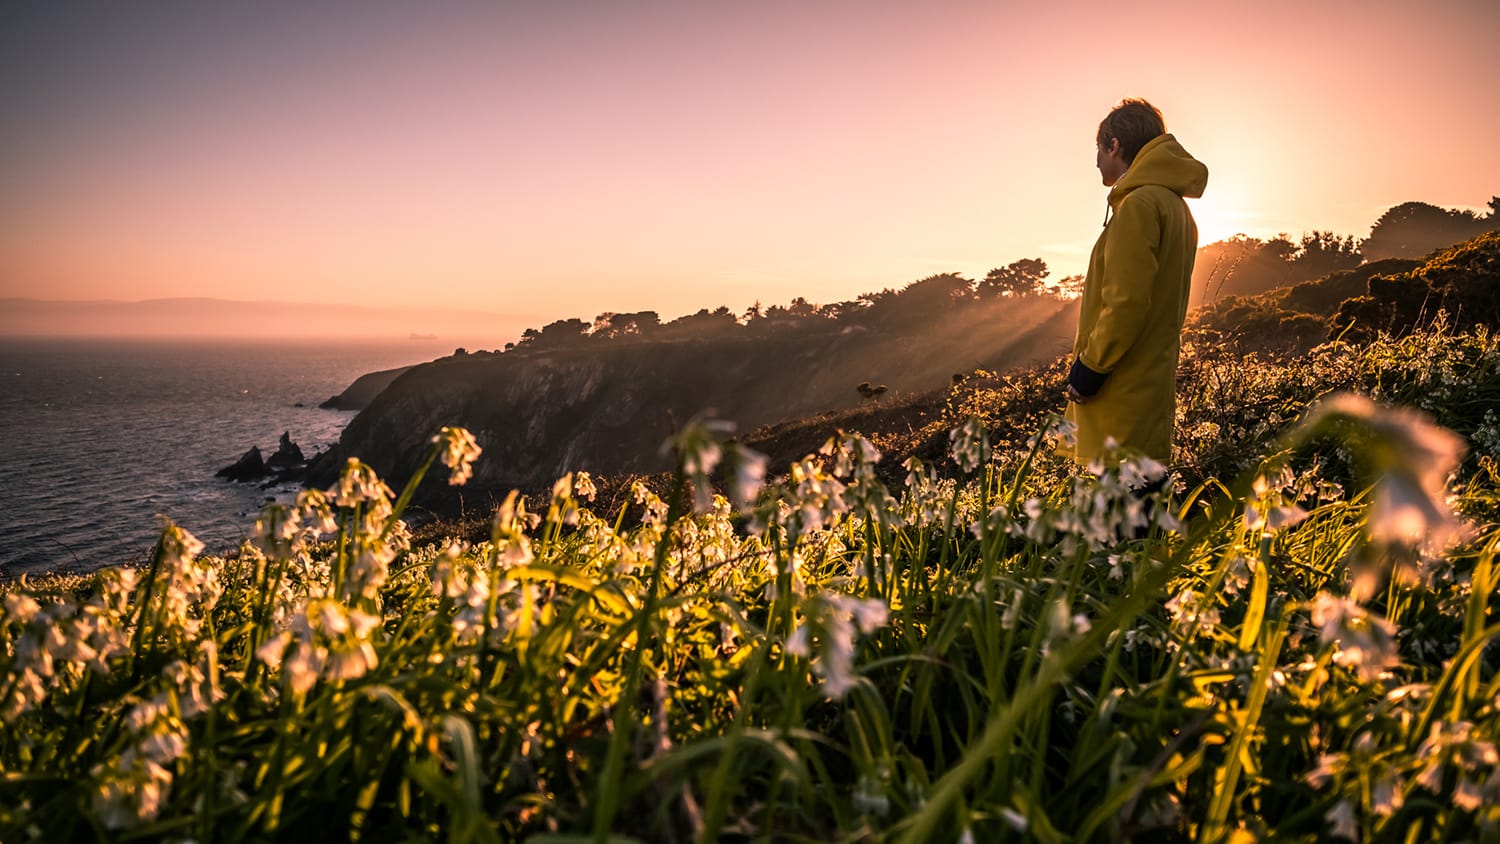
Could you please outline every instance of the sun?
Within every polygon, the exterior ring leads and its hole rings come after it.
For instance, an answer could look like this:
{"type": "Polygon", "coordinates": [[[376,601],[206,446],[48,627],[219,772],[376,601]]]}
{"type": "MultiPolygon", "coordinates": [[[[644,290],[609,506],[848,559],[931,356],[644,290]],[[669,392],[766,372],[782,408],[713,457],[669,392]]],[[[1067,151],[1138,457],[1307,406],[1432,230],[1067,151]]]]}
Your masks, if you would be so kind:
{"type": "Polygon", "coordinates": [[[1198,228],[1198,242],[1200,246],[1228,239],[1238,234],[1253,234],[1250,224],[1256,215],[1228,206],[1222,202],[1206,197],[1188,200],[1189,207],[1198,228]]]}

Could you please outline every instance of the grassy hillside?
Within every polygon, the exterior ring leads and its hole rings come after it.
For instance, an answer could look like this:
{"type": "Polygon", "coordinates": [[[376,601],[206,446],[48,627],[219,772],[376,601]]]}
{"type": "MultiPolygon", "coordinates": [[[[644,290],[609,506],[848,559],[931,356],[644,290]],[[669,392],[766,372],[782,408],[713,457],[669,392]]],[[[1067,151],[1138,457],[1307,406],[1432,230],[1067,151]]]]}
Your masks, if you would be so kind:
{"type": "MultiPolygon", "coordinates": [[[[266,511],[239,555],[207,559],[185,530],[169,527],[147,570],[10,586],[0,612],[0,840],[311,839],[498,841],[1162,841],[1484,840],[1500,823],[1500,776],[1495,552],[1500,546],[1500,340],[1484,325],[1458,330],[1448,317],[1366,343],[1336,342],[1272,359],[1189,342],[1179,409],[1180,481],[1168,496],[1142,503],[1126,487],[1157,468],[1134,460],[1095,476],[1076,474],[1051,454],[1061,370],[1056,364],[1009,376],[979,375],[916,402],[888,402],[772,431],[755,442],[799,454],[783,482],[761,487],[760,460],[707,424],[685,425],[669,443],[676,471],[660,495],[641,485],[630,508],[595,506],[592,478],[572,474],[545,496],[504,501],[482,542],[412,542],[399,519],[407,503],[355,462],[330,489],[266,511]]],[[[461,482],[477,456],[466,433],[445,430],[426,455],[431,470],[461,482]]]]}
{"type": "Polygon", "coordinates": [[[1492,232],[1440,250],[1421,260],[1386,259],[1318,279],[1252,296],[1231,296],[1193,313],[1192,324],[1201,330],[1215,332],[1238,348],[1271,351],[1303,350],[1338,335],[1351,340],[1368,340],[1382,333],[1399,334],[1431,324],[1440,312],[1446,312],[1449,324],[1461,328],[1498,323],[1500,314],[1500,232],[1492,232]]]}
{"type": "MultiPolygon", "coordinates": [[[[1175,463],[1198,479],[1214,472],[1233,472],[1244,455],[1262,447],[1269,435],[1320,396],[1334,390],[1355,390],[1381,401],[1425,406],[1431,389],[1447,389],[1423,379],[1438,372],[1407,359],[1437,356],[1411,335],[1415,329],[1428,339],[1500,325],[1500,231],[1437,252],[1422,261],[1386,260],[1251,297],[1233,297],[1190,312],[1179,367],[1175,463]]],[[[983,419],[999,450],[1017,450],[1051,415],[1063,412],[1062,388],[1070,359],[1065,355],[1048,362],[1001,373],[979,370],[947,388],[848,411],[833,412],[762,428],[748,435],[747,443],[769,455],[778,472],[837,431],[861,432],[898,463],[912,455],[928,461],[941,458],[949,430],[973,415],[983,419]]],[[[1472,420],[1439,418],[1466,436],[1472,433],[1472,420]]]]}

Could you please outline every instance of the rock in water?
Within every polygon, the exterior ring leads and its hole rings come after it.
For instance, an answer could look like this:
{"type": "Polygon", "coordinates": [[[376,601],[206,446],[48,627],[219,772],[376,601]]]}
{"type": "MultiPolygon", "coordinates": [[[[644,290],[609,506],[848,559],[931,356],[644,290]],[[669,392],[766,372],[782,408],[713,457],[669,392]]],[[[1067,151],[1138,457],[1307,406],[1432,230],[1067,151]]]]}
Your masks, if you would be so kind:
{"type": "Polygon", "coordinates": [[[215,475],[237,482],[253,481],[268,476],[270,472],[257,446],[253,446],[234,463],[219,470],[215,475]]]}
{"type": "Polygon", "coordinates": [[[278,450],[264,463],[269,470],[284,470],[302,466],[306,460],[299,446],[290,439],[289,432],[284,432],[280,439],[278,450]]]}

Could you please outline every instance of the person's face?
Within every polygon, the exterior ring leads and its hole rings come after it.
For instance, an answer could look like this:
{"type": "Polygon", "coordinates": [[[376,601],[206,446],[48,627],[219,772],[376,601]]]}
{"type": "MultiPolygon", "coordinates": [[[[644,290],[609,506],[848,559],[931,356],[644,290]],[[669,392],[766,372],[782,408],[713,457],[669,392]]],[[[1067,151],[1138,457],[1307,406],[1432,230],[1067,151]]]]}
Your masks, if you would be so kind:
{"type": "Polygon", "coordinates": [[[1107,186],[1113,186],[1123,175],[1128,166],[1123,157],[1119,140],[1112,137],[1107,144],[1101,143],[1097,145],[1096,165],[1100,172],[1103,184],[1107,186]]]}

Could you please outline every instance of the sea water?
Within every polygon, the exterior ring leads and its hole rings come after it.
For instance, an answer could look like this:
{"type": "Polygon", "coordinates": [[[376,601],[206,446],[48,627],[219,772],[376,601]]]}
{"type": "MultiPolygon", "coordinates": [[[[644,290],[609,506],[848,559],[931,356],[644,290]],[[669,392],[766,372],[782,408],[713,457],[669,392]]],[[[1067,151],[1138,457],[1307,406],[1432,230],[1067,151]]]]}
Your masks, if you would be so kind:
{"type": "Polygon", "coordinates": [[[320,409],[318,405],[364,373],[427,361],[453,350],[438,342],[242,342],[27,339],[0,339],[0,577],[50,570],[82,570],[145,561],[166,517],[186,529],[215,550],[229,550],[250,533],[258,510],[269,500],[294,497],[296,486],[232,483],[214,476],[254,445],[269,459],[285,431],[308,457],[334,443],[353,412],[320,409]]]}

